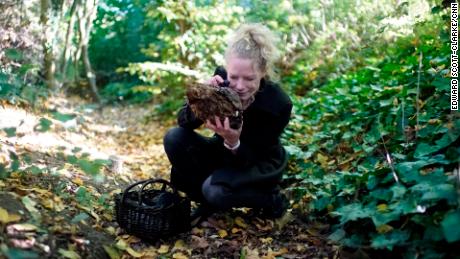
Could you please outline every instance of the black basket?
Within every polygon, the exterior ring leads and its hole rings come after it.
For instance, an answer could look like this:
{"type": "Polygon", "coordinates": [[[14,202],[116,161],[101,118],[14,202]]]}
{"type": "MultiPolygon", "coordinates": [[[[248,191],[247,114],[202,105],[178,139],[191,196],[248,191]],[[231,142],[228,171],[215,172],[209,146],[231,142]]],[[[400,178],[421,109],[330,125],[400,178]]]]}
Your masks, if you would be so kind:
{"type": "Polygon", "coordinates": [[[115,195],[115,204],[116,220],[121,228],[125,229],[129,233],[137,236],[143,239],[152,240],[169,236],[186,231],[190,229],[190,199],[180,196],[175,188],[168,181],[161,179],[151,179],[138,182],[131,185],[122,193],[115,195]],[[150,189],[145,190],[146,185],[157,183],[163,184],[161,190],[150,189]],[[129,191],[137,185],[142,185],[139,191],[129,191]],[[171,188],[172,192],[166,191],[166,185],[171,188]]]}

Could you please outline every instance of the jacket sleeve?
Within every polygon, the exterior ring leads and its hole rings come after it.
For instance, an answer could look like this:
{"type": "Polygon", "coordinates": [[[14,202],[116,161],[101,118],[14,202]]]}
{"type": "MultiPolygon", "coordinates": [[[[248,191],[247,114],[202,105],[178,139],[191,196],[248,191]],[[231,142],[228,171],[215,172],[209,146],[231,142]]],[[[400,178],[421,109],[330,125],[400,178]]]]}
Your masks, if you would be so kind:
{"type": "Polygon", "coordinates": [[[196,117],[190,107],[186,102],[179,111],[177,121],[179,126],[184,128],[191,129],[195,129],[201,126],[204,122],[196,117]]]}
{"type": "Polygon", "coordinates": [[[275,118],[271,123],[264,125],[260,125],[257,130],[257,134],[252,134],[252,140],[240,141],[240,146],[237,150],[234,159],[235,164],[240,167],[246,167],[255,163],[259,159],[260,155],[271,151],[272,148],[279,148],[279,138],[290,119],[292,107],[292,103],[288,102],[281,110],[278,118],[275,118]]]}

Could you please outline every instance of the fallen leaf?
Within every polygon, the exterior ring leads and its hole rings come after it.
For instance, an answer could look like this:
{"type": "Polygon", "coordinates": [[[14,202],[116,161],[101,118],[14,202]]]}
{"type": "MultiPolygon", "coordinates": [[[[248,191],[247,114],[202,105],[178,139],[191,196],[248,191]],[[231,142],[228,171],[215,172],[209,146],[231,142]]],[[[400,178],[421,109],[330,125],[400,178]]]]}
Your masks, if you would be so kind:
{"type": "Polygon", "coordinates": [[[288,211],[280,218],[275,220],[278,231],[284,228],[284,226],[295,219],[295,217],[288,211]]]}
{"type": "Polygon", "coordinates": [[[267,238],[259,238],[262,243],[264,244],[268,244],[272,243],[273,239],[274,238],[269,237],[267,238]]]}
{"type": "Polygon", "coordinates": [[[257,249],[258,248],[251,249],[247,246],[245,246],[242,248],[242,252],[245,256],[241,257],[243,258],[250,259],[260,259],[259,253],[257,249]]]}
{"type": "Polygon", "coordinates": [[[184,240],[180,239],[176,241],[174,246],[173,249],[173,250],[177,250],[184,249],[186,248],[184,240]]]}
{"type": "Polygon", "coordinates": [[[192,235],[191,238],[191,244],[192,248],[205,248],[209,246],[209,244],[206,240],[205,238],[197,237],[199,236],[192,235]]]}
{"type": "Polygon", "coordinates": [[[276,252],[272,252],[272,255],[276,257],[282,255],[286,253],[288,253],[288,249],[286,248],[282,248],[276,252]]]}
{"type": "Polygon", "coordinates": [[[158,248],[158,253],[163,254],[167,253],[169,250],[169,246],[167,245],[161,245],[159,249],[158,248]]]}
{"type": "Polygon", "coordinates": [[[134,250],[130,247],[127,247],[126,249],[126,253],[127,252],[132,256],[136,258],[142,257],[143,255],[143,253],[140,253],[134,250]]]}
{"type": "Polygon", "coordinates": [[[232,228],[231,232],[233,233],[231,234],[239,233],[237,232],[242,232],[242,230],[238,228],[232,228]]]}
{"type": "Polygon", "coordinates": [[[82,179],[79,177],[72,179],[72,182],[78,185],[78,186],[82,186],[84,184],[82,179]]]}
{"type": "Polygon", "coordinates": [[[243,228],[247,228],[247,224],[245,223],[244,219],[243,219],[240,217],[236,217],[235,220],[235,224],[243,228]]]}
{"type": "Polygon", "coordinates": [[[378,226],[376,229],[378,233],[382,234],[387,233],[393,230],[393,227],[389,225],[385,224],[378,226]]]}
{"type": "Polygon", "coordinates": [[[7,233],[10,235],[18,234],[20,232],[28,232],[35,231],[37,230],[37,226],[30,224],[15,224],[7,226],[7,233]]]}
{"type": "Polygon", "coordinates": [[[12,222],[16,222],[20,220],[21,219],[20,215],[14,214],[9,214],[7,210],[0,207],[0,223],[5,224],[11,223],[12,222]]]}
{"type": "Polygon", "coordinates": [[[228,236],[228,234],[226,230],[221,229],[221,230],[218,231],[218,235],[222,238],[226,238],[224,237],[228,236]]]}
{"type": "Polygon", "coordinates": [[[70,250],[65,250],[61,248],[58,251],[63,257],[71,259],[78,259],[82,258],[74,251],[70,250]]]}
{"type": "Polygon", "coordinates": [[[30,237],[26,239],[10,239],[10,241],[14,247],[18,248],[27,249],[31,248],[35,245],[36,241],[34,237],[30,237]]]}
{"type": "Polygon", "coordinates": [[[120,239],[115,245],[118,249],[122,250],[126,250],[128,246],[128,245],[124,240],[120,239]]]}
{"type": "Polygon", "coordinates": [[[188,257],[183,254],[179,252],[174,254],[173,253],[173,258],[176,259],[188,259],[188,257]]]}
{"type": "Polygon", "coordinates": [[[31,214],[33,218],[37,220],[41,218],[41,215],[39,211],[35,208],[36,202],[27,196],[24,196],[21,200],[22,202],[26,208],[31,214]]]}

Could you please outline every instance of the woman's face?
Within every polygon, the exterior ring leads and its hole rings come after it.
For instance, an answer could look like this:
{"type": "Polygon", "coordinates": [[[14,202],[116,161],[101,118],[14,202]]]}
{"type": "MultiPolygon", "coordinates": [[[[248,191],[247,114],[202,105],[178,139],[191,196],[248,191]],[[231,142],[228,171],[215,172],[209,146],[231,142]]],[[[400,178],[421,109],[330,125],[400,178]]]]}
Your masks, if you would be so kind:
{"type": "Polygon", "coordinates": [[[263,76],[261,72],[254,68],[252,59],[240,58],[232,54],[227,60],[227,67],[228,79],[230,82],[230,87],[237,92],[242,102],[249,100],[259,89],[260,85],[260,81],[263,76]]]}

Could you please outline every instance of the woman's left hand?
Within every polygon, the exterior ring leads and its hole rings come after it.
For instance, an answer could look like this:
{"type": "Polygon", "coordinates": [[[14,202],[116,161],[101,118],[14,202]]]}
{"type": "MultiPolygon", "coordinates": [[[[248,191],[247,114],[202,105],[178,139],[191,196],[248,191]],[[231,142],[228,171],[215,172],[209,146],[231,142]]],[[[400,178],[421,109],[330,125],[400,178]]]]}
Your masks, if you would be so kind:
{"type": "Polygon", "coordinates": [[[225,143],[230,146],[234,146],[237,144],[241,134],[242,126],[242,124],[239,129],[234,129],[230,127],[229,118],[225,116],[224,122],[222,125],[221,121],[218,116],[215,116],[215,124],[211,123],[210,119],[206,121],[206,127],[212,130],[219,135],[224,138],[225,143]]]}

